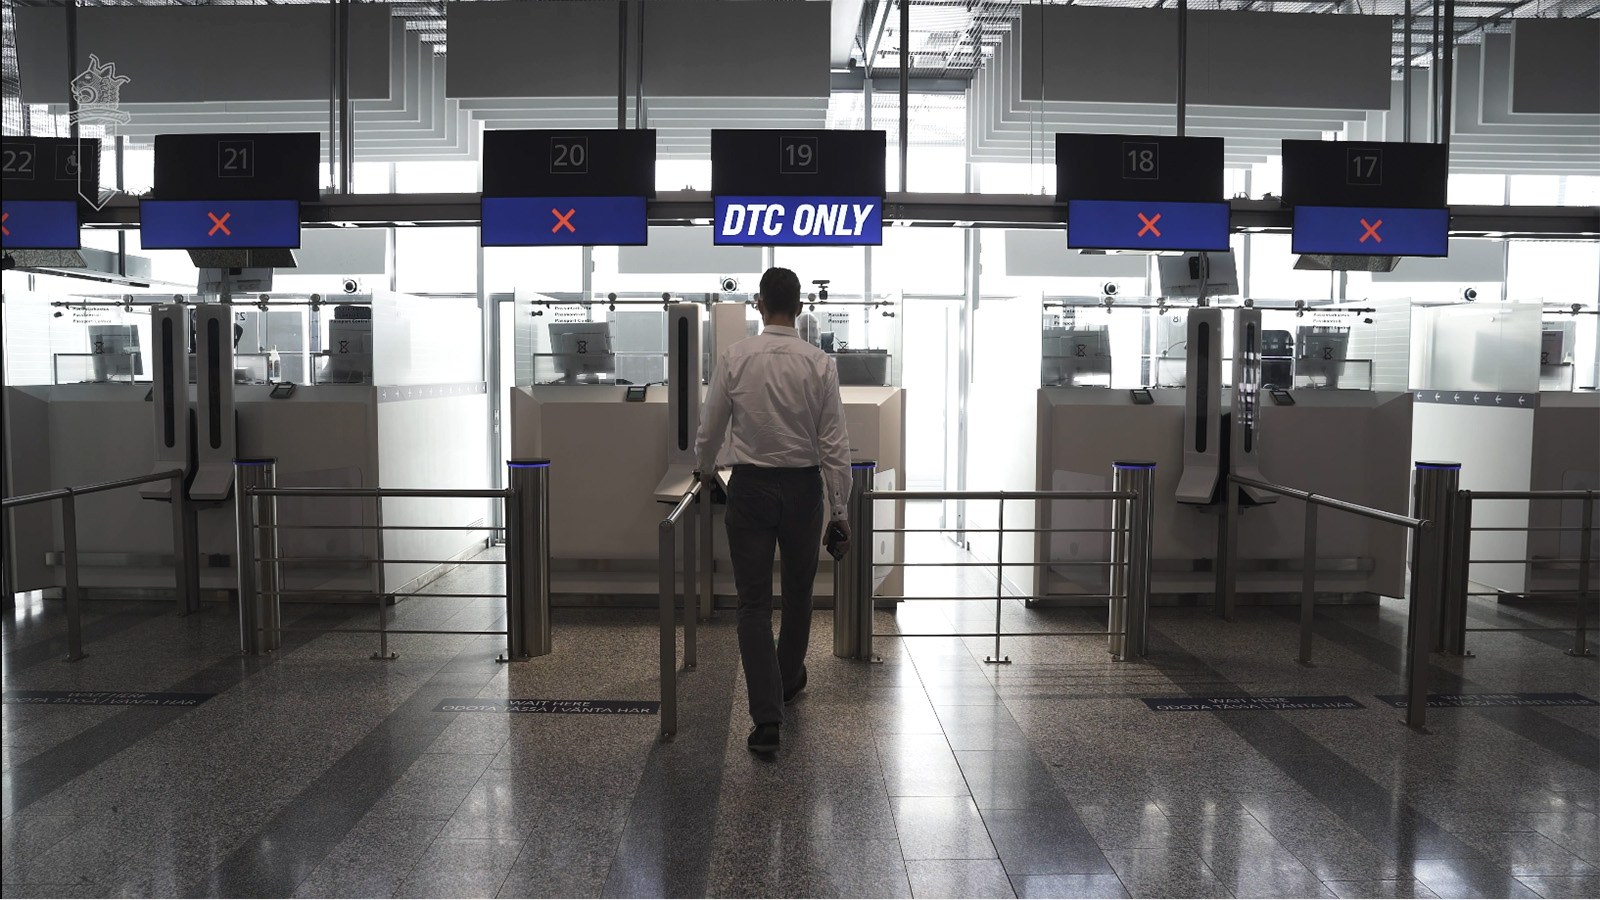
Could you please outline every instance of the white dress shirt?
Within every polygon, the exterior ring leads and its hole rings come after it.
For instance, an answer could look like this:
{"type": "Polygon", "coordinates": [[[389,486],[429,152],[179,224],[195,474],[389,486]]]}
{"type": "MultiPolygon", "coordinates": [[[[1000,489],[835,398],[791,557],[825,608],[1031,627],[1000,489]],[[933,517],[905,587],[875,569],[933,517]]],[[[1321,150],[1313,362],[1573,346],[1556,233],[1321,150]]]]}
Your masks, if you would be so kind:
{"type": "Polygon", "coordinates": [[[760,335],[735,342],[718,360],[701,415],[696,451],[700,472],[712,472],[731,420],[730,456],[733,463],[775,468],[820,467],[832,520],[846,519],[851,480],[849,446],[835,362],[826,353],[802,339],[794,327],[767,326],[760,335]]]}

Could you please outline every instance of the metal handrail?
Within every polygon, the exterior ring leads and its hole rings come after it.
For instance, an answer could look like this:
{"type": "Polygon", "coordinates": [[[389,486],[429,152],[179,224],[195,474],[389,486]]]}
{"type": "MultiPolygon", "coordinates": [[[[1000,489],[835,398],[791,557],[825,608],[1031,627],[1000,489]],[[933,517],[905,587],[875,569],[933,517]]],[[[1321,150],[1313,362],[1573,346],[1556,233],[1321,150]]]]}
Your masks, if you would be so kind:
{"type": "Polygon", "coordinates": [[[198,557],[190,507],[184,491],[185,472],[181,469],[171,469],[140,476],[50,490],[7,498],[0,502],[0,509],[8,510],[45,502],[61,501],[65,580],[63,594],[67,609],[68,662],[83,659],[81,613],[76,508],[76,497],[169,480],[173,516],[175,597],[178,612],[185,615],[198,607],[198,557]]]}
{"type": "MultiPolygon", "coordinates": [[[[438,489],[356,488],[251,488],[250,493],[258,496],[291,497],[366,498],[485,499],[506,498],[513,495],[508,489],[438,489]]],[[[389,526],[396,528],[404,526],[389,526]]]]}
{"type": "Polygon", "coordinates": [[[1236,486],[1246,486],[1302,501],[1306,504],[1298,663],[1311,666],[1316,572],[1317,508],[1322,507],[1338,510],[1381,522],[1402,526],[1417,532],[1433,528],[1429,521],[1402,515],[1246,476],[1229,473],[1225,475],[1226,515],[1223,531],[1225,549],[1219,556],[1217,571],[1217,594],[1220,610],[1225,618],[1232,619],[1236,600],[1237,523],[1239,508],[1236,486]]]}
{"type": "Polygon", "coordinates": [[[675,604],[677,582],[675,568],[677,527],[691,508],[696,510],[701,528],[686,528],[683,550],[684,644],[684,668],[691,671],[697,667],[697,618],[692,590],[698,581],[703,600],[709,601],[711,593],[711,548],[709,494],[703,481],[696,479],[658,526],[658,568],[660,631],[660,735],[663,740],[676,733],[678,680],[675,604]],[[697,529],[703,539],[705,558],[701,559],[696,546],[697,529]]]}
{"type": "Polygon", "coordinates": [[[7,509],[73,496],[80,496],[182,477],[184,473],[179,468],[140,476],[80,486],[74,486],[12,497],[0,501],[0,507],[7,509]]]}
{"type": "Polygon", "coordinates": [[[958,491],[950,492],[928,491],[872,490],[872,499],[891,500],[1029,500],[1130,500],[1138,498],[1136,492],[1096,491],[958,491]]]}
{"type": "Polygon", "coordinates": [[[1238,475],[1229,475],[1229,480],[1236,484],[1252,487],[1322,506],[1413,529],[1432,527],[1426,520],[1418,519],[1314,493],[1238,475]]]}
{"type": "Polygon", "coordinates": [[[1579,500],[1600,498],[1600,490],[1542,490],[1518,492],[1498,491],[1471,491],[1473,500],[1579,500]]]}

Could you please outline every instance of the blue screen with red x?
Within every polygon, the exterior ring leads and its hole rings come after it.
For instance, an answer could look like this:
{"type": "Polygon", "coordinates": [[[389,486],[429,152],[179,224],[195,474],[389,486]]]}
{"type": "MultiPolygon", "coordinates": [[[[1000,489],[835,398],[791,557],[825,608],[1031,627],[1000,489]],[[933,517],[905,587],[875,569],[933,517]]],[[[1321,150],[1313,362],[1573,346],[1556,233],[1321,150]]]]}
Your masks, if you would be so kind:
{"type": "Polygon", "coordinates": [[[1334,254],[1439,257],[1448,255],[1449,214],[1447,209],[1377,208],[1370,207],[1296,206],[1294,210],[1292,252],[1298,254],[1334,254]]]}
{"type": "Polygon", "coordinates": [[[1067,247],[1075,249],[1209,251],[1229,250],[1230,208],[1227,202],[1191,202],[1088,200],[1073,199],[1068,202],[1067,247]]]}
{"type": "Polygon", "coordinates": [[[645,245],[647,238],[647,219],[645,197],[483,197],[481,208],[481,246],[614,245],[645,245]]]}
{"type": "Polygon", "coordinates": [[[142,200],[140,204],[140,242],[144,249],[261,248],[300,248],[300,217],[299,200],[142,200]]]}

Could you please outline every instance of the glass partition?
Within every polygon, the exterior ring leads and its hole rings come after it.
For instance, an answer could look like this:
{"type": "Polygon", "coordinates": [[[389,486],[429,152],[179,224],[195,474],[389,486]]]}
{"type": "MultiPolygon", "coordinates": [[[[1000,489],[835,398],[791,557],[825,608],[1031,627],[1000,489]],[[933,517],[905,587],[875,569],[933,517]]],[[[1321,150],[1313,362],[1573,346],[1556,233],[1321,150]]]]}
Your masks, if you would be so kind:
{"type": "Polygon", "coordinates": [[[659,294],[650,296],[639,293],[595,294],[517,290],[513,306],[516,324],[513,330],[516,387],[543,384],[600,385],[665,383],[667,373],[667,305],[659,294]]]}
{"type": "MultiPolygon", "coordinates": [[[[1049,387],[1182,388],[1187,382],[1187,306],[1170,306],[1151,298],[1118,298],[1108,307],[1105,297],[1046,297],[1043,302],[1040,386],[1049,387]]],[[[1286,301],[1254,301],[1263,314],[1263,375],[1267,386],[1305,390],[1374,390],[1380,338],[1377,309],[1357,302],[1313,306],[1286,301]]],[[[1232,385],[1233,307],[1223,307],[1223,385],[1232,385]]],[[[1408,328],[1408,321],[1387,326],[1408,328]]]]}

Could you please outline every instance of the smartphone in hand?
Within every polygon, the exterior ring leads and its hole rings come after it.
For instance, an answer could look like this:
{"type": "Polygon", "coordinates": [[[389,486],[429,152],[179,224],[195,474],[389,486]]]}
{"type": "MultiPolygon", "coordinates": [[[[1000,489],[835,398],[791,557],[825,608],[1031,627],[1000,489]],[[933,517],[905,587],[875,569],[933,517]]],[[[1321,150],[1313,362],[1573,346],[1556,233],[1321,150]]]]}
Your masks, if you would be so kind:
{"type": "Polygon", "coordinates": [[[844,553],[839,547],[839,542],[844,542],[849,539],[837,522],[830,522],[825,535],[825,546],[829,554],[836,560],[841,559],[844,553]]]}

